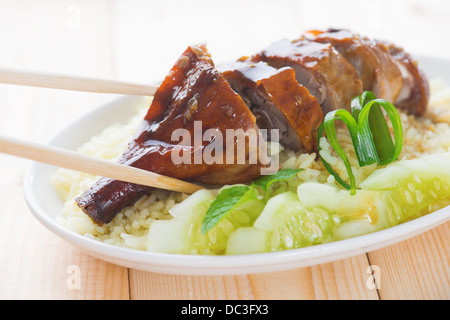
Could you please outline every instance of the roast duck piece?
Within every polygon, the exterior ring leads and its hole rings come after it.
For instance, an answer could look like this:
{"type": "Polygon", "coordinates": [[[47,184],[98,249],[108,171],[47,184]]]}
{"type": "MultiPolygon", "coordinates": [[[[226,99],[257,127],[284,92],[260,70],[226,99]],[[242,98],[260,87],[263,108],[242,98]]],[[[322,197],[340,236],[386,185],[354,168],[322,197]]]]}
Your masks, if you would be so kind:
{"type": "MultiPolygon", "coordinates": [[[[239,164],[230,164],[224,159],[222,164],[212,164],[196,163],[196,153],[201,153],[214,139],[202,142],[200,150],[194,148],[195,122],[201,123],[201,134],[209,129],[217,130],[225,135],[227,129],[241,129],[245,132],[258,132],[255,117],[239,95],[233,90],[225,79],[214,67],[210,56],[205,47],[201,46],[189,47],[177,61],[157,91],[145,117],[142,121],[133,139],[119,159],[120,163],[180,179],[216,185],[246,182],[259,176],[262,164],[258,161],[252,165],[249,160],[239,164]],[[173,141],[172,134],[176,129],[186,129],[192,138],[188,142],[173,141]],[[173,152],[177,156],[184,155],[191,160],[174,163],[172,156],[173,152]]],[[[149,193],[152,188],[101,177],[93,186],[76,199],[77,204],[96,222],[100,224],[110,222],[122,209],[133,204],[142,196],[149,193]]],[[[247,157],[250,150],[245,151],[247,157]]]]}
{"type": "Polygon", "coordinates": [[[354,67],[330,44],[324,44],[304,39],[300,39],[295,41],[285,40],[281,40],[271,45],[262,52],[252,57],[252,61],[263,61],[276,68],[280,68],[288,66],[294,69],[297,81],[308,89],[311,94],[317,98],[324,114],[336,109],[345,108],[350,105],[351,99],[361,93],[363,89],[363,85],[354,67]]]}
{"type": "Polygon", "coordinates": [[[317,136],[316,132],[323,119],[322,110],[316,98],[303,86],[296,81],[294,69],[287,67],[276,69],[263,62],[254,62],[243,59],[237,62],[217,67],[231,86],[243,99],[251,111],[255,116],[258,127],[262,129],[269,129],[267,137],[270,141],[270,129],[279,129],[279,142],[287,148],[294,150],[304,149],[310,151],[315,149],[317,136]]]}
{"type": "MultiPolygon", "coordinates": [[[[271,45],[261,52],[249,57],[243,57],[232,63],[215,67],[205,45],[190,46],[179,58],[159,87],[146,114],[128,147],[118,160],[120,163],[180,179],[212,186],[249,182],[260,176],[263,168],[268,168],[266,140],[272,140],[271,129],[278,129],[277,137],[283,146],[294,151],[311,152],[316,151],[317,130],[327,112],[342,108],[349,110],[351,99],[367,90],[371,91],[379,98],[390,100],[400,107],[418,116],[423,114],[428,103],[429,93],[427,80],[417,67],[417,63],[401,49],[392,44],[368,39],[344,30],[331,29],[327,31],[310,31],[295,41],[283,40],[271,45]],[[173,132],[180,128],[194,138],[200,124],[201,133],[216,133],[226,138],[227,129],[241,130],[244,134],[233,139],[234,158],[230,159],[225,147],[216,149],[214,155],[215,162],[207,163],[201,156],[203,151],[214,148],[219,139],[213,134],[198,145],[193,138],[180,142],[180,135],[174,142],[173,132]],[[181,154],[184,161],[174,161],[174,155],[177,160],[181,154]]],[[[102,177],[74,201],[97,224],[109,223],[124,208],[131,206],[142,196],[151,192],[152,188],[102,177]]]]}
{"type": "Polygon", "coordinates": [[[385,99],[394,103],[396,107],[401,108],[409,112],[418,116],[423,115],[426,109],[429,98],[429,88],[427,79],[417,66],[417,62],[407,53],[403,49],[384,41],[374,40],[354,34],[347,30],[331,29],[325,32],[319,31],[311,31],[304,37],[314,42],[330,44],[350,62],[357,72],[359,77],[362,81],[364,90],[368,90],[373,92],[377,98],[385,99]]]}

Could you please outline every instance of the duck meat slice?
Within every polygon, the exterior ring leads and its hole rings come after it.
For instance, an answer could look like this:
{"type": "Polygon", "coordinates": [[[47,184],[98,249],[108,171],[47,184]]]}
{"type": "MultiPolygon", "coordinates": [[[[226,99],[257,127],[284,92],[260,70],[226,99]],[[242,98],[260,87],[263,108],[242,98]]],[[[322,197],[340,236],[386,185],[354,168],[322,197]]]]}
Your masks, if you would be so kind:
{"type": "Polygon", "coordinates": [[[317,98],[324,114],[337,109],[350,109],[351,99],[363,92],[362,83],[354,67],[330,44],[316,42],[303,39],[291,41],[285,39],[272,44],[260,53],[252,57],[252,61],[264,61],[276,68],[280,68],[288,66],[294,69],[298,83],[305,86],[313,96],[317,98]]]}
{"type": "Polygon", "coordinates": [[[403,48],[401,48],[393,44],[382,41],[377,41],[377,45],[388,51],[398,65],[401,71],[403,79],[403,85],[399,95],[395,101],[395,105],[417,116],[421,116],[425,113],[428,103],[430,95],[428,80],[424,73],[419,69],[417,61],[412,58],[410,54],[406,53],[403,48]]]}
{"type": "Polygon", "coordinates": [[[330,44],[339,52],[355,67],[362,82],[364,90],[373,92],[377,98],[381,98],[393,102],[398,98],[403,85],[403,80],[400,69],[395,61],[386,49],[380,46],[373,40],[353,33],[344,29],[330,29],[324,32],[315,30],[307,33],[305,37],[315,42],[330,44]]]}
{"type": "MultiPolygon", "coordinates": [[[[120,163],[180,179],[214,185],[242,183],[255,179],[261,175],[261,168],[266,167],[260,162],[259,149],[265,147],[256,124],[256,119],[241,98],[215,68],[205,45],[189,47],[177,61],[157,91],[149,109],[124,153],[117,159],[120,163]],[[239,130],[240,134],[233,136],[231,141],[225,148],[220,144],[230,129],[239,130]],[[208,149],[214,161],[202,157],[208,149]]],[[[150,193],[153,188],[105,178],[100,178],[92,187],[75,199],[78,206],[95,222],[99,224],[108,223],[123,209],[134,204],[142,195],[150,193]]]]}
{"type": "Polygon", "coordinates": [[[271,129],[277,129],[280,143],[287,148],[296,151],[301,149],[311,153],[316,147],[317,130],[323,119],[323,114],[316,98],[309,93],[308,89],[297,82],[294,70],[288,66],[280,69],[273,68],[264,62],[254,62],[243,59],[239,61],[217,67],[218,69],[230,84],[234,90],[239,93],[255,116],[259,129],[268,129],[268,139],[271,140],[270,133],[271,129]]]}

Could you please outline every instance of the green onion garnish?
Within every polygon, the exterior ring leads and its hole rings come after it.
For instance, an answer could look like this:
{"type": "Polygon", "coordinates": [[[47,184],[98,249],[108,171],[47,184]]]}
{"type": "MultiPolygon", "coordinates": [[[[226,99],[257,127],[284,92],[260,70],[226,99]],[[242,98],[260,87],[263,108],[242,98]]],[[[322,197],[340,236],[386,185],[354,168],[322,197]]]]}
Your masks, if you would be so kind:
{"type": "Polygon", "coordinates": [[[347,183],[334,171],[330,164],[321,157],[322,162],[329,173],[335,177],[336,181],[353,194],[356,192],[356,182],[347,156],[339,144],[337,137],[335,126],[335,119],[342,120],[346,125],[349,131],[358,161],[361,167],[376,163],[380,165],[384,165],[398,159],[403,145],[403,132],[400,117],[394,105],[383,99],[377,99],[371,92],[367,91],[360,96],[355,97],[352,101],[351,109],[351,113],[343,109],[335,110],[328,113],[318,131],[318,149],[320,154],[320,139],[325,133],[329,143],[338,155],[343,161],[349,176],[349,183],[347,183]],[[392,140],[387,123],[380,106],[384,108],[391,122],[394,133],[394,143],[392,140]]]}

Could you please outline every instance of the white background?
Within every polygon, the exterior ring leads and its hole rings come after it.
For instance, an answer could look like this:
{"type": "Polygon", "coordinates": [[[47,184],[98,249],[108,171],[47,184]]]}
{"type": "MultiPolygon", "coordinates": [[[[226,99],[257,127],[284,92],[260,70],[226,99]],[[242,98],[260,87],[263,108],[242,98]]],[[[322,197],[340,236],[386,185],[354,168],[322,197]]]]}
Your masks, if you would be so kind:
{"type": "MultiPolygon", "coordinates": [[[[183,1],[169,0],[159,1],[125,0],[0,0],[0,68],[12,68],[69,74],[146,83],[154,83],[163,79],[175,61],[188,45],[205,41],[216,63],[233,60],[243,55],[250,55],[281,38],[295,39],[308,29],[347,28],[361,34],[391,41],[403,47],[410,53],[450,58],[450,2],[442,0],[373,0],[369,1],[291,0],[239,0],[216,1],[199,0],[183,1]]],[[[72,119],[115,97],[111,95],[86,93],[25,87],[0,84],[0,133],[42,143],[72,119]]]]}
{"type": "Polygon", "coordinates": [[[445,57],[450,57],[449,33],[450,29],[450,2],[443,0],[384,0],[356,1],[342,0],[338,1],[266,0],[231,0],[223,1],[193,0],[189,1],[101,0],[63,1],[51,0],[1,0],[0,5],[0,66],[21,68],[97,76],[111,76],[117,79],[144,82],[157,81],[163,77],[187,45],[202,42],[207,43],[215,61],[220,62],[250,54],[281,38],[294,39],[306,30],[333,27],[343,27],[362,34],[389,40],[403,46],[410,52],[445,57]],[[99,65],[95,51],[103,53],[104,59],[99,65]]]}

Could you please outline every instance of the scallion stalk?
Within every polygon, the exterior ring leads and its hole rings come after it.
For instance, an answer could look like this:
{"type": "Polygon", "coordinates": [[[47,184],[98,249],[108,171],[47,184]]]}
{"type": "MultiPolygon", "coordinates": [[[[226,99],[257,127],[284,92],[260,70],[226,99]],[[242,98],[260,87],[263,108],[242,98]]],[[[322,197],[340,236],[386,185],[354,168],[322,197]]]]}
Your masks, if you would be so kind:
{"type": "Polygon", "coordinates": [[[356,183],[349,160],[347,156],[339,144],[336,132],[335,124],[335,120],[340,120],[344,122],[348,128],[358,162],[361,167],[376,163],[380,165],[384,165],[398,159],[403,145],[403,132],[400,117],[394,105],[386,100],[382,99],[377,99],[371,92],[367,91],[352,100],[351,113],[344,109],[335,110],[330,112],[325,116],[324,121],[320,127],[318,132],[319,156],[320,154],[320,139],[325,134],[331,146],[343,161],[349,177],[349,183],[345,182],[334,170],[330,164],[320,156],[323,163],[328,172],[334,176],[337,182],[354,194],[356,193],[356,183]],[[394,133],[394,143],[392,140],[386,120],[382,111],[381,107],[385,110],[391,122],[394,133]]]}

